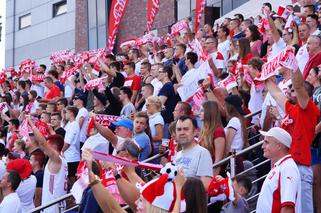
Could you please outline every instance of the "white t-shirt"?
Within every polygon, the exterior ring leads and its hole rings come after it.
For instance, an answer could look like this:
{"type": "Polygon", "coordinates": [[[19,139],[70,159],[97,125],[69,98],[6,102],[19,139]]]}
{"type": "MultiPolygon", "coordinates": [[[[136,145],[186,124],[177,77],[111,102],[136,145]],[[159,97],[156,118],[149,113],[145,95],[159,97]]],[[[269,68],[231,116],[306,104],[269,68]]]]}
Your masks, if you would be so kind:
{"type": "Polygon", "coordinates": [[[223,42],[221,42],[219,43],[217,48],[219,52],[221,52],[224,58],[225,63],[226,62],[228,58],[229,54],[230,41],[228,39],[223,42]]]}
{"type": "MultiPolygon", "coordinates": [[[[262,128],[266,114],[267,107],[271,105],[272,106],[276,106],[278,111],[279,112],[281,117],[283,117],[285,116],[285,112],[283,112],[282,108],[278,105],[274,98],[273,98],[269,92],[266,95],[266,96],[262,105],[262,110],[260,120],[260,124],[262,128]]],[[[292,83],[291,79],[290,79],[286,81],[282,80],[284,81],[279,82],[278,86],[281,90],[283,94],[285,94],[289,85],[292,83]]]]}
{"type": "Polygon", "coordinates": [[[83,117],[84,119],[83,125],[82,126],[80,130],[80,142],[85,142],[87,138],[86,134],[86,130],[88,125],[88,118],[89,114],[86,108],[82,107],[84,108],[79,109],[76,119],[77,122],[79,123],[80,118],[83,117]]]}
{"type": "Polygon", "coordinates": [[[290,205],[295,208],[294,212],[302,212],[301,205],[301,180],[299,171],[296,164],[289,154],[282,158],[276,162],[271,170],[268,174],[264,182],[258,199],[257,204],[256,212],[261,213],[268,213],[272,212],[272,208],[275,208],[276,212],[280,212],[283,205],[290,205]]]}
{"type": "Polygon", "coordinates": [[[300,47],[296,55],[296,60],[297,58],[299,68],[301,72],[302,73],[303,73],[305,66],[309,59],[309,54],[307,50],[307,44],[304,44],[304,45],[300,47]]]}
{"type": "Polygon", "coordinates": [[[162,82],[160,81],[156,78],[154,78],[151,82],[151,83],[153,86],[154,87],[153,96],[157,96],[160,90],[163,86],[162,82]]]}
{"type": "Polygon", "coordinates": [[[90,149],[94,151],[100,152],[108,154],[109,152],[109,141],[105,138],[99,133],[96,134],[89,137],[88,138],[85,142],[82,148],[81,148],[82,150],[86,149],[90,149]]]}
{"type": "MultiPolygon", "coordinates": [[[[263,99],[262,94],[263,88],[256,89],[254,84],[251,85],[250,94],[250,99],[248,105],[249,110],[252,112],[256,112],[260,110],[264,100],[263,99]]],[[[252,117],[252,121],[250,121],[254,124],[258,124],[259,122],[259,116],[257,115],[252,117]]]]}
{"type": "MultiPolygon", "coordinates": [[[[60,155],[61,162],[61,166],[59,171],[55,174],[50,172],[48,166],[48,162],[45,167],[43,180],[42,197],[42,205],[43,205],[52,201],[53,200],[66,194],[67,190],[67,184],[68,168],[66,160],[62,157],[60,155]]],[[[54,213],[59,212],[59,204],[57,204],[43,210],[44,213],[54,213]]]]}
{"type": "Polygon", "coordinates": [[[3,175],[4,175],[6,171],[6,167],[4,162],[1,158],[0,161],[0,180],[1,180],[3,175]]]}
{"type": "Polygon", "coordinates": [[[285,47],[286,49],[286,44],[282,38],[280,38],[278,42],[273,43],[272,47],[268,50],[267,56],[267,60],[269,61],[279,54],[285,47]]]}
{"type": "Polygon", "coordinates": [[[68,122],[65,128],[66,133],[64,139],[65,143],[69,144],[70,145],[68,149],[64,152],[65,160],[66,158],[67,162],[76,162],[80,161],[80,129],[79,124],[76,120],[72,122],[68,122]]]}
{"type": "Polygon", "coordinates": [[[31,210],[36,207],[35,206],[33,200],[35,193],[37,180],[35,176],[33,175],[30,176],[30,177],[25,180],[22,180],[19,185],[16,191],[17,195],[18,194],[21,204],[22,212],[27,212],[31,210]]]}
{"type": "Polygon", "coordinates": [[[156,134],[156,128],[155,126],[159,124],[163,126],[164,126],[164,120],[160,112],[158,112],[150,116],[149,117],[149,125],[151,133],[151,135],[153,138],[156,134]]]}
{"type": "Polygon", "coordinates": [[[65,98],[71,98],[73,93],[73,90],[71,86],[72,82],[71,82],[74,78],[74,76],[71,76],[67,78],[65,86],[64,93],[65,98]]]}
{"type": "Polygon", "coordinates": [[[4,198],[0,205],[0,213],[21,213],[23,212],[21,207],[21,203],[19,198],[16,192],[12,193],[11,193],[4,197],[4,198]]]}
{"type": "Polygon", "coordinates": [[[227,125],[224,129],[226,135],[228,128],[231,128],[235,130],[236,131],[235,135],[231,144],[231,150],[228,151],[232,151],[234,150],[237,152],[242,150],[244,145],[243,140],[242,134],[243,136],[242,130],[241,123],[239,119],[240,118],[235,117],[231,118],[227,125]]]}
{"type": "Polygon", "coordinates": [[[40,84],[33,84],[30,89],[33,90],[35,90],[37,92],[37,96],[43,97],[44,95],[45,87],[40,84]]]}

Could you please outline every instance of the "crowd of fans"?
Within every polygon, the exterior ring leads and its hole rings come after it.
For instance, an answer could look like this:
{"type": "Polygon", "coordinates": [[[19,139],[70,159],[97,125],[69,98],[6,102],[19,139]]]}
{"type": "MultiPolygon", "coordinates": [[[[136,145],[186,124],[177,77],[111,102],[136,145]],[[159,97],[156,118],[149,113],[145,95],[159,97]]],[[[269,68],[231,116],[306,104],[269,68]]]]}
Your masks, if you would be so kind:
{"type": "MultiPolygon", "coordinates": [[[[310,0],[296,6],[290,5],[284,7],[289,14],[285,17],[268,3],[264,3],[259,19],[238,14],[213,26],[207,24],[195,34],[188,28],[180,33],[167,38],[166,42],[158,43],[149,40],[141,45],[126,42],[121,45],[116,55],[110,54],[98,59],[98,66],[85,62],[71,75],[64,79],[65,73],[77,64],[72,60],[51,64],[50,68],[43,64],[19,76],[13,75],[1,80],[0,131],[0,180],[1,197],[0,212],[28,212],[70,192],[82,194],[79,204],[79,212],[249,212],[252,208],[260,212],[321,212],[321,128],[320,115],[321,99],[321,2],[310,0]],[[285,50],[295,53],[298,68],[283,66],[276,73],[263,81],[259,81],[265,65],[285,50]],[[200,73],[206,68],[208,75],[198,81],[199,87],[191,99],[183,98],[181,89],[196,71],[200,73]],[[213,167],[215,163],[256,143],[264,139],[263,146],[235,158],[235,177],[230,177],[229,173],[234,165],[229,163],[213,167]],[[243,174],[236,175],[267,159],[272,161],[243,174]],[[101,80],[96,86],[88,87],[88,83],[95,79],[101,80]],[[161,156],[152,159],[149,166],[141,162],[153,156],[161,156]],[[112,160],[97,160],[97,152],[112,160]],[[252,182],[267,173],[267,180],[252,182]],[[247,199],[259,192],[259,198],[247,199]],[[159,164],[164,166],[159,173],[157,168],[159,164]],[[199,43],[201,48],[196,49],[195,42],[199,43]],[[256,112],[261,112],[252,116],[244,116],[256,112]],[[32,78],[38,75],[45,78],[32,78]],[[121,208],[128,205],[126,210],[121,208]]],[[[61,204],[56,204],[43,210],[45,212],[58,212],[74,202],[69,200],[61,204]]]]}

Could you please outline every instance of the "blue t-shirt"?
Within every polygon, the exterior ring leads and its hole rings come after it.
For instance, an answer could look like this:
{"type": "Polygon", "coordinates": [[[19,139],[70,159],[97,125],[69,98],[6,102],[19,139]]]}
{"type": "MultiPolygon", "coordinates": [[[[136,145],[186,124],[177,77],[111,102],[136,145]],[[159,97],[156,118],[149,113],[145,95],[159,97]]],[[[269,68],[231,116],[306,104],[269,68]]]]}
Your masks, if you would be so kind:
{"type": "Polygon", "coordinates": [[[188,71],[188,68],[185,63],[185,58],[184,57],[180,59],[179,58],[178,65],[178,66],[182,76],[188,71]]]}
{"type": "Polygon", "coordinates": [[[165,123],[171,123],[169,122],[173,121],[173,114],[172,114],[174,110],[179,98],[178,97],[175,93],[174,89],[173,84],[172,82],[166,82],[160,90],[158,96],[163,96],[167,97],[167,99],[164,105],[165,105],[165,110],[162,111],[161,114],[163,118],[165,123]]]}
{"type": "Polygon", "coordinates": [[[139,161],[143,161],[143,160],[147,159],[151,152],[151,146],[150,139],[146,133],[145,132],[141,132],[143,133],[135,134],[134,137],[135,141],[138,143],[141,149],[140,155],[139,157],[139,161]]]}

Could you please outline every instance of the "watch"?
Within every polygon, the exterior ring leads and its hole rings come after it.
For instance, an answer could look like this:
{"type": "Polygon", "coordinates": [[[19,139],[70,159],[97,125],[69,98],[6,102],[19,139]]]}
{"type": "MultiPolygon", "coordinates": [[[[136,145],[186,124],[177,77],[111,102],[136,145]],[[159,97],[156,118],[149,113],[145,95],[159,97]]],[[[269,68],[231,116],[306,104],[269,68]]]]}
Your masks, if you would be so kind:
{"type": "Polygon", "coordinates": [[[95,185],[96,185],[96,184],[101,182],[101,180],[96,174],[94,177],[94,180],[90,183],[89,184],[90,188],[91,187],[95,185]]]}

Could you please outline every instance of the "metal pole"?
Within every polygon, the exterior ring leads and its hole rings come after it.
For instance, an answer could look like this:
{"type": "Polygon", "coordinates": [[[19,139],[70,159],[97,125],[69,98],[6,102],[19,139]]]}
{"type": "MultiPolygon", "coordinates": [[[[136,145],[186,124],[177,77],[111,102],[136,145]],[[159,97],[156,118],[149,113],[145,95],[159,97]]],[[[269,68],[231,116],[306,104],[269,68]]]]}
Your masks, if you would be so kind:
{"type": "Polygon", "coordinates": [[[231,177],[234,177],[235,175],[235,162],[236,154],[236,150],[233,150],[232,153],[232,158],[230,160],[231,173],[231,177]]]}

